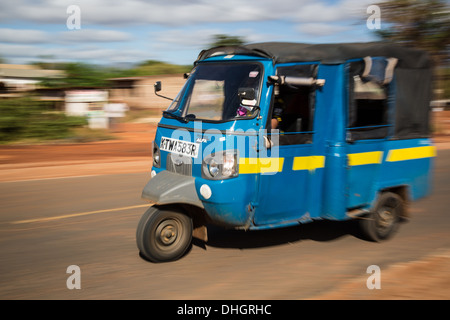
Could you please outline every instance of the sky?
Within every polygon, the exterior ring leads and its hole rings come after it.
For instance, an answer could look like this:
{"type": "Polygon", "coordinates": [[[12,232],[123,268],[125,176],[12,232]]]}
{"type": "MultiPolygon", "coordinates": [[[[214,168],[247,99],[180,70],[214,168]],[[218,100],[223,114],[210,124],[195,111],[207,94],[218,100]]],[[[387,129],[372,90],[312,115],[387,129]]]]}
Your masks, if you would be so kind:
{"type": "Polygon", "coordinates": [[[303,42],[307,43],[366,42],[377,40],[374,31],[367,28],[366,21],[372,15],[366,11],[370,5],[380,1],[358,0],[218,0],[158,0],[16,0],[0,2],[0,57],[8,63],[22,64],[37,61],[55,62],[72,61],[108,65],[134,64],[147,60],[158,60],[176,64],[188,65],[193,63],[201,50],[209,47],[215,34],[223,34],[242,37],[247,43],[274,41],[303,42]]]}

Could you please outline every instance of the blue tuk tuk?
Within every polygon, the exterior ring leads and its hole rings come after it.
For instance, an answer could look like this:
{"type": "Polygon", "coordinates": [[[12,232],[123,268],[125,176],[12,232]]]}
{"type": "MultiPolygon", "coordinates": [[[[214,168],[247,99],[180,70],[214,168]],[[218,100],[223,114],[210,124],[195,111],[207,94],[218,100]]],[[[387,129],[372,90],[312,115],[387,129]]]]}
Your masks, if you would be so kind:
{"type": "MultiPolygon", "coordinates": [[[[430,193],[433,161],[436,152],[430,138],[429,111],[432,77],[431,60],[426,52],[383,42],[331,44],[313,44],[268,42],[239,46],[217,47],[201,51],[181,91],[164,112],[158,125],[153,145],[153,162],[151,178],[143,190],[142,198],[153,204],[142,216],[136,231],[137,246],[143,257],[155,262],[178,260],[191,245],[192,236],[207,241],[207,225],[214,224],[233,228],[253,230],[291,226],[323,219],[336,220],[357,219],[365,236],[372,241],[382,241],[394,234],[401,220],[408,217],[408,204],[430,193]]],[[[155,86],[155,94],[162,89],[159,81],[155,86]]]]}

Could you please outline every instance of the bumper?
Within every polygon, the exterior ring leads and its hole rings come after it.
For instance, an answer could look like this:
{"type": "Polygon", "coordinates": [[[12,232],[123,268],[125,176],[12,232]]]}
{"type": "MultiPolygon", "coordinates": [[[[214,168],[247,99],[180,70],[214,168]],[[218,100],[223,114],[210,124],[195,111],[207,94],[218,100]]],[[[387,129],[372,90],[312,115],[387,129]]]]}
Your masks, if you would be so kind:
{"type": "Polygon", "coordinates": [[[204,207],[202,202],[199,198],[195,186],[195,177],[183,176],[167,171],[162,171],[156,175],[147,183],[142,192],[142,199],[160,205],[178,203],[183,203],[193,205],[203,209],[204,207]]]}

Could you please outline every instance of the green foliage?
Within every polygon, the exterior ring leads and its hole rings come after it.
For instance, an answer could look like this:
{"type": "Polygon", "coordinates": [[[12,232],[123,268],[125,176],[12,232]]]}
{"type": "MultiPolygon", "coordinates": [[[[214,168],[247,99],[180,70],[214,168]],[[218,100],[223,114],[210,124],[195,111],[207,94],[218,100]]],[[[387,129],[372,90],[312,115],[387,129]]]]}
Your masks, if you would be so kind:
{"type": "Polygon", "coordinates": [[[162,74],[180,74],[189,72],[192,68],[192,66],[188,66],[176,65],[154,60],[149,60],[139,64],[135,69],[129,70],[137,76],[161,75],[162,74]]]}
{"type": "Polygon", "coordinates": [[[64,69],[66,74],[65,82],[67,85],[72,87],[81,86],[102,87],[106,85],[106,79],[104,79],[104,72],[101,70],[90,65],[82,63],[68,63],[64,69]]]}
{"type": "Polygon", "coordinates": [[[87,124],[87,120],[83,117],[77,117],[67,116],[63,113],[50,111],[49,103],[45,102],[32,100],[31,98],[18,98],[12,99],[0,100],[0,143],[4,143],[14,141],[27,139],[44,140],[50,140],[68,138],[71,134],[71,129],[82,126],[87,124]]]}
{"type": "Polygon", "coordinates": [[[440,99],[448,99],[450,96],[448,70],[448,64],[450,60],[450,7],[447,0],[388,0],[376,4],[381,8],[382,29],[375,32],[383,40],[387,40],[397,42],[409,46],[425,50],[429,52],[434,62],[435,67],[435,82],[434,84],[437,94],[435,98],[440,99]]]}
{"type": "Polygon", "coordinates": [[[238,36],[233,36],[222,34],[221,34],[214,35],[212,44],[211,42],[211,47],[222,46],[227,46],[242,45],[246,42],[245,41],[242,37],[238,36]]]}
{"type": "Polygon", "coordinates": [[[188,66],[176,65],[154,60],[149,60],[139,64],[133,68],[125,69],[92,65],[78,62],[74,63],[66,63],[55,65],[50,65],[45,63],[35,62],[34,64],[43,68],[64,70],[66,77],[58,79],[42,79],[40,83],[43,87],[51,88],[64,87],[106,87],[110,84],[108,79],[115,78],[124,77],[147,76],[165,74],[180,74],[188,72],[192,69],[192,66],[188,66]]]}
{"type": "Polygon", "coordinates": [[[427,50],[436,58],[441,61],[449,58],[448,46],[450,45],[450,7],[446,1],[442,0],[391,0],[377,3],[381,10],[382,25],[387,26],[387,29],[382,29],[377,31],[378,36],[383,39],[395,41],[415,47],[427,50]]]}

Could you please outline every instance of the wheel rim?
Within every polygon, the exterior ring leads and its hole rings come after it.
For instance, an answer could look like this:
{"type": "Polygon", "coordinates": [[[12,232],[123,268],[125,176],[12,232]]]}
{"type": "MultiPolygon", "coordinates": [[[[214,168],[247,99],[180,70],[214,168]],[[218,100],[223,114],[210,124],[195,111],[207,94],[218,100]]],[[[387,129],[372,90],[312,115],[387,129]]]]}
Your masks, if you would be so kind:
{"type": "Polygon", "coordinates": [[[378,213],[378,224],[381,229],[388,229],[393,223],[395,219],[395,216],[391,210],[387,208],[382,208],[382,210],[379,210],[378,213]]]}
{"type": "Polygon", "coordinates": [[[396,223],[398,218],[397,211],[398,202],[394,199],[390,199],[386,204],[380,207],[377,211],[376,223],[377,231],[379,235],[383,236],[387,235],[396,223]]]}
{"type": "Polygon", "coordinates": [[[160,223],[156,229],[155,233],[156,243],[158,247],[162,250],[168,250],[172,248],[178,244],[182,235],[182,228],[181,223],[179,220],[171,218],[164,220],[160,223]]]}

